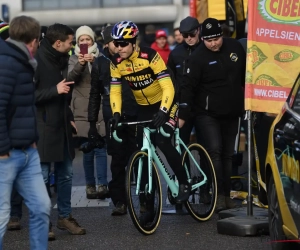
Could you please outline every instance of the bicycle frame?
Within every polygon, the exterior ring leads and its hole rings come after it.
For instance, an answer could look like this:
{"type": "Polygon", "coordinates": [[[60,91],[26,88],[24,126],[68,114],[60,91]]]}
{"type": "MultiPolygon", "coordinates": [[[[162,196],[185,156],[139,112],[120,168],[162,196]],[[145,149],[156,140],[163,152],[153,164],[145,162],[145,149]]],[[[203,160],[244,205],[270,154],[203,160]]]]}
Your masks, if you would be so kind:
{"type": "MultiPolygon", "coordinates": [[[[180,155],[182,154],[181,150],[180,145],[182,145],[193,161],[194,162],[201,173],[203,175],[204,179],[200,182],[196,184],[192,185],[192,190],[193,190],[201,186],[206,183],[207,179],[207,177],[205,173],[204,173],[199,165],[196,161],[195,159],[188,148],[185,144],[181,139],[179,135],[179,130],[177,127],[174,132],[175,143],[175,147],[177,151],[178,151],[180,155]]],[[[186,172],[189,182],[191,179],[191,178],[188,170],[186,165],[184,166],[185,168],[186,172]]]]}
{"type": "MultiPolygon", "coordinates": [[[[178,184],[174,180],[172,176],[169,172],[151,141],[151,133],[155,133],[158,131],[155,129],[151,129],[148,127],[143,127],[143,145],[140,151],[147,152],[148,156],[148,174],[149,184],[147,188],[148,193],[152,193],[152,160],[155,164],[155,165],[160,171],[168,186],[172,193],[172,196],[175,197],[178,195],[178,184]]],[[[200,171],[204,178],[202,181],[196,184],[192,185],[192,190],[196,189],[206,183],[207,177],[198,164],[186,145],[184,143],[179,136],[179,128],[176,128],[174,132],[175,142],[175,147],[181,156],[181,150],[180,145],[182,145],[189,155],[200,171]]],[[[136,187],[136,195],[139,195],[140,189],[141,176],[143,164],[143,158],[139,159],[137,180],[136,187]]],[[[159,132],[166,137],[170,137],[169,133],[168,135],[160,126],[159,132]]],[[[114,130],[113,135],[114,139],[119,142],[122,142],[122,140],[118,138],[114,130]]],[[[186,164],[185,167],[187,175],[189,182],[191,180],[186,164]]],[[[140,122],[131,122],[126,124],[130,125],[142,123],[140,122]]]]}

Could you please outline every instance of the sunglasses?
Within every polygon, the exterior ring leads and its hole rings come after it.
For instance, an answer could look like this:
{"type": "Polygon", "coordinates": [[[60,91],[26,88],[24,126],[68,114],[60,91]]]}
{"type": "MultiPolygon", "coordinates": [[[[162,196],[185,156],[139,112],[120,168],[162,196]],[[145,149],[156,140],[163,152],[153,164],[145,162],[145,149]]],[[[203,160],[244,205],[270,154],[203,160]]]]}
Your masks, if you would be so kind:
{"type": "Polygon", "coordinates": [[[119,46],[123,48],[129,45],[129,42],[123,41],[113,41],[115,47],[118,48],[119,46]]]}
{"type": "Polygon", "coordinates": [[[183,38],[188,38],[190,36],[192,38],[194,38],[197,34],[197,29],[196,31],[189,33],[182,33],[183,38]]]}

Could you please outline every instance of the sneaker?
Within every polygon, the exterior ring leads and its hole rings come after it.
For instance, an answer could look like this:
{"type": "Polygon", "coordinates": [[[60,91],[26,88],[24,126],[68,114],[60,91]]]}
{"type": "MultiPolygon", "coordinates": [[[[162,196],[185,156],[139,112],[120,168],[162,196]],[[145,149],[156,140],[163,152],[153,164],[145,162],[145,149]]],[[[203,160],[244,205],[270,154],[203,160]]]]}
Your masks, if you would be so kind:
{"type": "Polygon", "coordinates": [[[108,196],[109,192],[107,186],[108,185],[98,185],[98,188],[97,193],[98,199],[102,199],[104,200],[105,198],[109,198],[108,196]]]}
{"type": "Polygon", "coordinates": [[[179,187],[179,192],[177,197],[176,198],[176,203],[179,204],[183,203],[187,201],[190,195],[191,189],[191,185],[189,184],[180,184],[179,187]]]}
{"type": "Polygon", "coordinates": [[[95,185],[86,185],[86,198],[89,199],[97,199],[97,193],[95,185]]]}
{"type": "Polygon", "coordinates": [[[11,216],[9,221],[7,225],[7,230],[13,231],[14,230],[20,230],[21,228],[20,222],[20,218],[19,217],[11,216]]]}
{"type": "Polygon", "coordinates": [[[52,241],[55,240],[55,235],[52,229],[52,224],[50,221],[49,225],[48,240],[48,241],[52,241]]]}
{"type": "Polygon", "coordinates": [[[70,234],[75,235],[82,235],[86,234],[86,230],[80,226],[76,220],[70,215],[66,218],[59,217],[57,224],[57,228],[61,230],[67,230],[70,234]]]}
{"type": "Polygon", "coordinates": [[[216,205],[215,208],[215,212],[218,213],[221,211],[226,209],[225,198],[225,196],[221,194],[218,194],[217,199],[216,205]]]}
{"type": "Polygon", "coordinates": [[[111,215],[114,216],[124,215],[127,214],[127,206],[124,204],[120,202],[117,202],[117,203],[114,209],[113,210],[111,215]]]}

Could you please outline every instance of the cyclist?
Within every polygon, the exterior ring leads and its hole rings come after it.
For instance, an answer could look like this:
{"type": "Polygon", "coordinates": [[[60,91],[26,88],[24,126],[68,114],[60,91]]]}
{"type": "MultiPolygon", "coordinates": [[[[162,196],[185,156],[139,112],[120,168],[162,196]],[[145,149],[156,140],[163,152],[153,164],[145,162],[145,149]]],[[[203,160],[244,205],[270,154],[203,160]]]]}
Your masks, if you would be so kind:
{"type": "MultiPolygon", "coordinates": [[[[189,196],[191,188],[187,180],[185,170],[182,166],[180,156],[171,143],[171,138],[176,127],[178,106],[174,101],[175,92],[173,84],[166,66],[159,54],[154,50],[148,47],[138,47],[136,41],[139,31],[137,25],[130,21],[121,21],[114,25],[111,35],[114,40],[114,44],[118,49],[118,53],[113,57],[111,65],[111,84],[110,101],[113,114],[112,123],[116,126],[120,119],[122,99],[121,100],[122,78],[127,81],[133,93],[138,105],[138,121],[148,120],[152,119],[154,127],[158,128],[162,126],[165,132],[171,135],[169,138],[165,137],[159,133],[156,134],[155,142],[157,147],[162,151],[175,174],[179,183],[179,192],[177,198],[177,203],[181,203],[187,200],[189,196]]],[[[138,129],[138,141],[140,147],[142,143],[142,130],[138,129]]]]}

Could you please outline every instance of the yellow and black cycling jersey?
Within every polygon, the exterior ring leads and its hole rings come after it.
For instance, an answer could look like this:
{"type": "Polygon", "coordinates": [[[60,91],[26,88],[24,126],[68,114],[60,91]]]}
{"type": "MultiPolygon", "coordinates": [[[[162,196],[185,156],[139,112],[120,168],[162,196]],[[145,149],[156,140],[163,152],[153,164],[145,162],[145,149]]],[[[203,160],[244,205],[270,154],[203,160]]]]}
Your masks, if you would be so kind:
{"type": "Polygon", "coordinates": [[[121,97],[122,89],[122,80],[125,79],[128,83],[133,92],[135,99],[139,105],[149,105],[161,102],[161,108],[168,111],[172,105],[175,93],[174,87],[166,66],[159,54],[155,50],[145,47],[137,48],[128,59],[123,59],[117,54],[112,60],[110,69],[111,73],[110,103],[113,113],[121,113],[121,107],[122,101],[121,97]]]}

